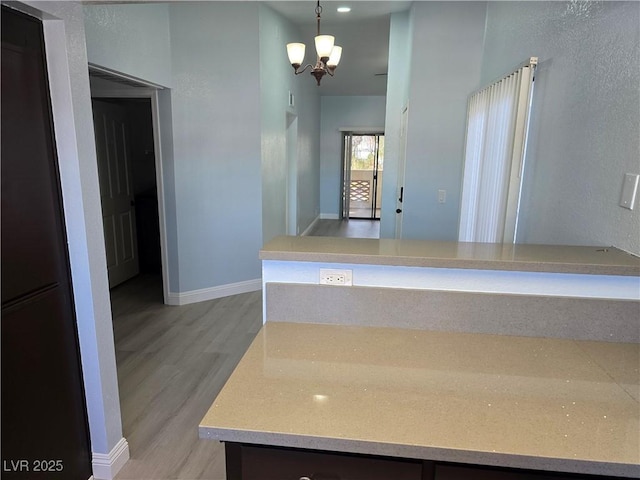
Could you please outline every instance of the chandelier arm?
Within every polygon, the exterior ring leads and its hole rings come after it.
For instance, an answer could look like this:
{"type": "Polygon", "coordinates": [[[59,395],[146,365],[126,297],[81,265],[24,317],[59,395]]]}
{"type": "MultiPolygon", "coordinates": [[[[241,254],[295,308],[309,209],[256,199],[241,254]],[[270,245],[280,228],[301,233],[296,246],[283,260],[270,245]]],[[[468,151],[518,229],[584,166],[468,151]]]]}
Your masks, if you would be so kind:
{"type": "MultiPolygon", "coordinates": [[[[318,57],[315,66],[311,64],[307,64],[303,69],[300,70],[301,64],[295,63],[291,64],[294,69],[295,75],[298,75],[303,73],[310,68],[312,68],[310,74],[316,79],[318,87],[320,86],[321,80],[325,74],[327,74],[333,77],[337,65],[327,65],[327,63],[331,57],[331,55],[324,57],[318,57]]],[[[320,0],[317,0],[317,6],[315,10],[317,18],[317,35],[320,36],[320,25],[322,9],[320,5],[320,0]]],[[[303,54],[300,58],[303,59],[303,54]]],[[[316,44],[316,49],[318,48],[316,44]]]]}
{"type": "Polygon", "coordinates": [[[301,70],[299,69],[299,65],[297,68],[294,64],[293,67],[295,71],[295,75],[298,75],[303,73],[310,68],[314,69],[314,66],[310,64],[308,64],[301,70]]]}

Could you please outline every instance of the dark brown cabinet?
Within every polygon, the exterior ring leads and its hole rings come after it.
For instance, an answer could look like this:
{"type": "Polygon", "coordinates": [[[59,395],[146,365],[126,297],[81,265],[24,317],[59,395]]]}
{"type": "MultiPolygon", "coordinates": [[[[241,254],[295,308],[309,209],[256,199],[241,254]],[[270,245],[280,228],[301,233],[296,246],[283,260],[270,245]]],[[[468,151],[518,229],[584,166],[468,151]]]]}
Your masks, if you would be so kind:
{"type": "Polygon", "coordinates": [[[1,270],[1,446],[3,479],[85,480],[91,476],[91,453],[66,236],[44,53],[43,25],[39,20],[3,6],[1,20],[2,53],[1,58],[1,270]]]}
{"type": "Polygon", "coordinates": [[[402,460],[334,453],[315,452],[300,450],[232,444],[226,443],[227,465],[227,480],[389,480],[422,480],[423,465],[421,461],[402,460]]]}
{"type": "Polygon", "coordinates": [[[225,446],[227,470],[227,480],[577,480],[600,480],[611,477],[530,471],[524,470],[479,466],[461,465],[440,462],[339,453],[241,444],[227,442],[225,446]]]}

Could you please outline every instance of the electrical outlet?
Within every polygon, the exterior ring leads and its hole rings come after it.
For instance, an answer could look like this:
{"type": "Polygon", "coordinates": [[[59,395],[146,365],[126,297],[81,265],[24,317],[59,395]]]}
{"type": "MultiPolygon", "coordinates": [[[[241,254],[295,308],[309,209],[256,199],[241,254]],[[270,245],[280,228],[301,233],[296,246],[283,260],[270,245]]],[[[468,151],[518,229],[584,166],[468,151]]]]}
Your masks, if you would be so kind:
{"type": "Polygon", "coordinates": [[[438,203],[446,203],[446,190],[438,190],[438,203]]]}
{"type": "Polygon", "coordinates": [[[323,269],[320,269],[320,285],[335,285],[352,286],[352,270],[323,269]]]}

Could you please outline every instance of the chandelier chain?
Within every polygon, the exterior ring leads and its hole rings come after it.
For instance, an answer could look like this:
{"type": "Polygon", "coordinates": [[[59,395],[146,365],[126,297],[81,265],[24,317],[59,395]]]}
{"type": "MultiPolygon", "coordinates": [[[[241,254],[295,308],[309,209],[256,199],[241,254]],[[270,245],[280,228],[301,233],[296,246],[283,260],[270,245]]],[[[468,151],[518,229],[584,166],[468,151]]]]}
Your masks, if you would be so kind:
{"type": "Polygon", "coordinates": [[[320,5],[320,1],[318,0],[316,10],[315,8],[315,12],[317,16],[317,35],[320,35],[320,22],[322,10],[322,8],[320,5]]]}

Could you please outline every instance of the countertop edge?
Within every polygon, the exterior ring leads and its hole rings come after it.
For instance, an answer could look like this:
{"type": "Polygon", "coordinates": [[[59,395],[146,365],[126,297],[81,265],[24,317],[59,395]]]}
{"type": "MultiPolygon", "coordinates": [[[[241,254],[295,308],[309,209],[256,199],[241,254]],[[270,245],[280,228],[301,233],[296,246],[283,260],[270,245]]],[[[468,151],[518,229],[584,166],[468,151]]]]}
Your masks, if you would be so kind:
{"type": "Polygon", "coordinates": [[[502,467],[577,474],[613,476],[627,478],[640,478],[640,465],[546,457],[525,456],[493,452],[448,449],[446,448],[373,442],[335,437],[321,437],[271,432],[230,429],[217,427],[208,427],[199,425],[199,438],[219,441],[323,451],[383,456],[387,457],[437,461],[493,467],[502,467]]]}
{"type": "Polygon", "coordinates": [[[258,259],[269,261],[291,261],[325,263],[342,263],[405,267],[438,268],[464,269],[471,270],[489,270],[575,274],[623,276],[640,276],[640,269],[633,266],[617,266],[597,264],[587,264],[509,260],[454,259],[446,258],[416,257],[372,255],[367,254],[347,253],[301,252],[268,251],[260,250],[258,259]]]}
{"type": "Polygon", "coordinates": [[[526,244],[509,244],[403,239],[367,239],[336,237],[293,236],[278,236],[265,243],[259,251],[259,260],[366,264],[386,266],[494,270],[553,273],[569,273],[593,275],[632,276],[640,277],[640,257],[631,253],[612,246],[526,244]]]}

